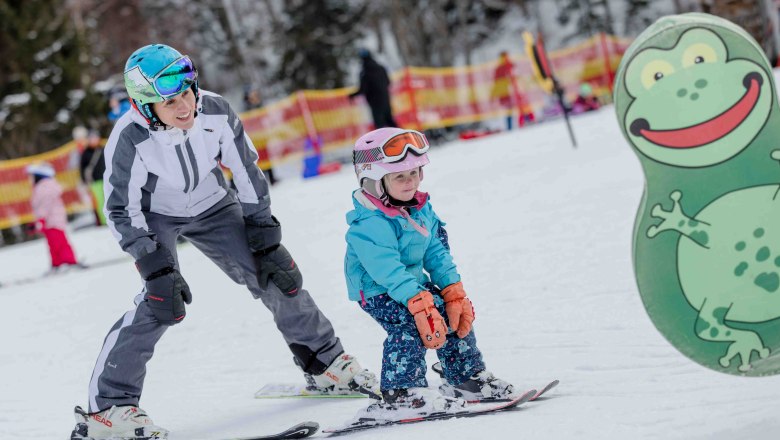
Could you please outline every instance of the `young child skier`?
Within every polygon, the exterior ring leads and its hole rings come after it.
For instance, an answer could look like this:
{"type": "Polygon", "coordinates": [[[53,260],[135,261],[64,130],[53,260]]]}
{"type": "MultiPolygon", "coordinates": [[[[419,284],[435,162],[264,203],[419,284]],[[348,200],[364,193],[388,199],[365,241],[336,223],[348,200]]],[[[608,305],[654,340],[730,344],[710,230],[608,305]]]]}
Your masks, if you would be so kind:
{"type": "Polygon", "coordinates": [[[62,188],[55,178],[55,169],[46,162],[28,165],[26,171],[34,185],[30,201],[34,215],[36,219],[35,226],[36,230],[44,234],[49,248],[51,260],[51,268],[46,274],[53,274],[68,266],[85,267],[77,261],[66,234],[67,222],[67,214],[62,198],[62,188]]]}
{"type": "Polygon", "coordinates": [[[348,229],[345,268],[349,299],[356,302],[389,334],[385,340],[380,384],[383,400],[368,406],[367,413],[382,410],[408,410],[421,414],[462,408],[466,402],[510,398],[516,394],[513,385],[496,377],[486,369],[472,329],[474,313],[451,255],[444,225],[431,207],[428,194],[417,191],[423,177],[423,166],[427,165],[429,144],[423,133],[395,128],[381,128],[368,133],[357,140],[353,154],[353,161],[360,188],[353,192],[354,209],[347,214],[348,229]],[[444,382],[438,391],[427,388],[425,355],[427,349],[436,349],[443,370],[444,382]]]}

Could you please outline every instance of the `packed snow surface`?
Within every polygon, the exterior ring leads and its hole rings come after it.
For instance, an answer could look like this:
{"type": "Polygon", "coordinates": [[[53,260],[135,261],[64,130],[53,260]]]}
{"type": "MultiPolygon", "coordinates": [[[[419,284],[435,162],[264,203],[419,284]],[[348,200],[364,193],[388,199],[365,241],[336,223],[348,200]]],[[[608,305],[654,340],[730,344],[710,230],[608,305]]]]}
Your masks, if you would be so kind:
{"type": "MultiPolygon", "coordinates": [[[[631,260],[632,226],[645,181],[638,161],[620,133],[612,106],[571,120],[580,146],[572,149],[562,119],[473,140],[452,142],[432,149],[422,186],[446,224],[455,259],[476,310],[475,332],[489,370],[522,388],[539,387],[555,377],[562,381],[546,400],[527,404],[522,411],[484,417],[395,427],[354,434],[352,438],[396,438],[683,439],[775,438],[780,427],[780,377],[742,378],[707,370],[684,357],[659,334],[647,316],[634,281],[631,260]]],[[[252,394],[268,382],[299,382],[303,380],[267,309],[241,286],[234,284],[190,244],[179,246],[180,264],[195,297],[184,322],[168,330],[149,363],[142,405],[159,425],[172,431],[172,440],[208,440],[275,432],[303,420],[316,420],[324,427],[340,425],[369,402],[363,399],[316,399],[256,400],[252,394]]],[[[0,439],[66,439],[74,425],[72,407],[85,404],[91,371],[106,332],[131,305],[141,286],[137,272],[105,227],[71,233],[76,253],[91,263],[119,260],[103,267],[55,276],[37,282],[0,288],[0,373],[0,439]]],[[[343,270],[345,219],[357,181],[348,167],[337,173],[309,180],[289,179],[272,188],[273,211],[283,224],[284,242],[302,268],[306,285],[336,329],[345,346],[366,367],[380,371],[383,331],[355,304],[347,300],[343,270]]],[[[44,241],[0,249],[0,283],[43,274],[49,262],[44,241]]],[[[431,387],[440,383],[433,373],[428,374],[431,387]]],[[[429,366],[436,354],[428,352],[429,366]]]]}

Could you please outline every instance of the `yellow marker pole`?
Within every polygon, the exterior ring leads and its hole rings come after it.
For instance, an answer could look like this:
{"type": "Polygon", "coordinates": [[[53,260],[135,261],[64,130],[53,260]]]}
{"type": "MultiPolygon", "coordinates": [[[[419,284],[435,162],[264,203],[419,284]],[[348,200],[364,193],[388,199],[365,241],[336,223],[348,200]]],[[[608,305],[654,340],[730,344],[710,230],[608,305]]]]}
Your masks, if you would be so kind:
{"type": "Polygon", "coordinates": [[[576,139],[573,132],[569,118],[569,110],[564,101],[563,90],[555,78],[552,72],[552,67],[550,63],[541,41],[536,42],[531,32],[525,31],[523,37],[525,44],[525,49],[530,61],[533,73],[535,78],[542,88],[549,94],[555,94],[563,111],[564,117],[568,131],[573,147],[577,147],[576,139]]]}

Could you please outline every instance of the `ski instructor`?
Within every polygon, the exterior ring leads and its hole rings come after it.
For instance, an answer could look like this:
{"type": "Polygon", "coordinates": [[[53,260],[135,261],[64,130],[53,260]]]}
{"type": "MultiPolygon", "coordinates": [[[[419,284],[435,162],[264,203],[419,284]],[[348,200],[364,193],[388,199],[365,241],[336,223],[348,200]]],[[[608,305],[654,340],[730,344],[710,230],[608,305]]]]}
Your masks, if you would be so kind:
{"type": "Polygon", "coordinates": [[[88,410],[75,409],[77,424],[71,439],[144,438],[167,439],[167,431],[155,425],[138,405],[148,362],[158,341],[169,327],[182,322],[193,294],[179,270],[176,249],[177,236],[184,236],[234,281],[243,285],[272,312],[277,326],[294,355],[294,361],[303,371],[308,383],[325,394],[379,389],[376,377],[345,352],[333,328],[302,284],[302,276],[290,254],[281,243],[281,225],[271,214],[268,185],[256,163],[258,155],[240,120],[223,97],[198,88],[198,73],[189,57],[164,44],[152,44],[136,50],[126,62],[124,80],[133,108],[116,122],[105,149],[106,170],[104,175],[105,209],[108,225],[123,250],[134,257],[144,288],[135,298],[135,306],[116,322],[105,338],[90,381],[88,410]],[[230,167],[238,193],[228,190],[219,164],[230,167]]]}

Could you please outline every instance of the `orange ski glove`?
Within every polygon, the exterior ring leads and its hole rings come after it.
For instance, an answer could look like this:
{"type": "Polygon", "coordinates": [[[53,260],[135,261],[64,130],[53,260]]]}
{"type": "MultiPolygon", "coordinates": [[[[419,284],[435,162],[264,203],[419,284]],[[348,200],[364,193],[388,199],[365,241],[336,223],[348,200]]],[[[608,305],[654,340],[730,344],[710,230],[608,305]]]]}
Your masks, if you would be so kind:
{"type": "Polygon", "coordinates": [[[431,349],[438,349],[442,347],[446,341],[446,337],[447,331],[445,322],[435,307],[432,295],[427,291],[421,291],[420,293],[409,300],[407,305],[408,309],[413,316],[419,333],[425,347],[431,349]]]}
{"type": "Polygon", "coordinates": [[[471,332],[473,322],[475,318],[474,310],[471,301],[467,298],[461,282],[457,282],[448,286],[442,290],[442,296],[445,302],[445,308],[450,327],[457,332],[458,338],[463,338],[471,332]]]}

